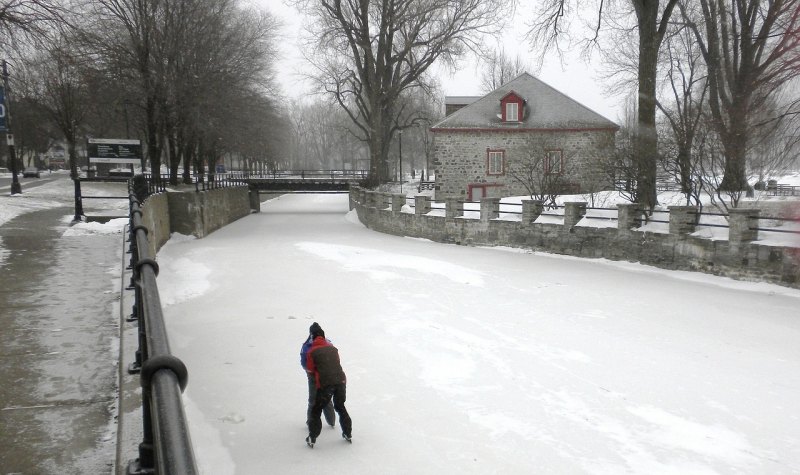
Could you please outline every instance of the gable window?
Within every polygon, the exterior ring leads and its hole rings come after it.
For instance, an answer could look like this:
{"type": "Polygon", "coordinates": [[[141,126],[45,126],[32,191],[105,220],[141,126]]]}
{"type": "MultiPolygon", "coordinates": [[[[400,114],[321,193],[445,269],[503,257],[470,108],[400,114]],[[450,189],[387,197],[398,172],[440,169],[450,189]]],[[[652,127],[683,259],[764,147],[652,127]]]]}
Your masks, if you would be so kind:
{"type": "Polygon", "coordinates": [[[564,167],[563,158],[563,150],[549,150],[545,152],[545,157],[544,170],[545,174],[563,174],[564,167]]]}
{"type": "Polygon", "coordinates": [[[522,122],[524,114],[524,108],[526,101],[514,91],[510,91],[500,99],[500,113],[498,117],[505,123],[512,123],[516,124],[522,122]]]}
{"type": "Polygon", "coordinates": [[[504,174],[504,150],[487,150],[487,175],[500,175],[504,174]]]}
{"type": "Polygon", "coordinates": [[[506,112],[505,116],[507,121],[515,122],[519,121],[519,106],[517,102],[507,102],[506,105],[506,112]]]}

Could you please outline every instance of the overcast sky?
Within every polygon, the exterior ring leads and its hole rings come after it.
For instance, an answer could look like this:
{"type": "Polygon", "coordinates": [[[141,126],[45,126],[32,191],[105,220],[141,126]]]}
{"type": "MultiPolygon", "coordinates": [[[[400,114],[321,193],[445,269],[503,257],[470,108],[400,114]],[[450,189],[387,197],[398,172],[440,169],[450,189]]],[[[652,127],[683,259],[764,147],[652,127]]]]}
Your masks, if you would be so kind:
{"type": "MultiPolygon", "coordinates": [[[[563,68],[554,54],[550,54],[540,73],[533,70],[529,71],[553,87],[611,120],[618,122],[622,112],[622,97],[606,97],[601,86],[596,78],[595,65],[588,65],[576,55],[571,58],[567,58],[563,68]]],[[[293,7],[287,5],[281,0],[251,0],[256,4],[277,16],[284,22],[284,34],[280,50],[282,56],[279,66],[279,80],[285,94],[290,97],[299,97],[308,93],[308,87],[300,85],[302,81],[299,72],[307,71],[308,67],[300,50],[300,37],[305,20],[304,16],[293,7]]],[[[442,68],[437,68],[436,74],[441,82],[445,95],[482,95],[480,84],[481,68],[473,58],[465,58],[459,70],[452,74],[442,68]]],[[[529,46],[522,37],[525,26],[525,13],[531,11],[524,1],[519,6],[512,26],[503,40],[506,53],[512,57],[517,54],[530,63],[535,64],[535,54],[530,51],[529,46]]]]}

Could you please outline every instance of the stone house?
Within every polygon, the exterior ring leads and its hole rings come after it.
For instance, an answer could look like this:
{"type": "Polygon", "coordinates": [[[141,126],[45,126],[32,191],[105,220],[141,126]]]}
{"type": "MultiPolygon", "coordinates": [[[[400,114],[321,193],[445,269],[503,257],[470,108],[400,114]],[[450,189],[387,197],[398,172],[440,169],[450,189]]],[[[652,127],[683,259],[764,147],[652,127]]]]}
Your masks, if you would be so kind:
{"type": "Polygon", "coordinates": [[[597,191],[610,188],[612,184],[606,172],[608,160],[614,152],[614,138],[619,126],[527,73],[523,74],[479,99],[467,102],[430,128],[434,137],[435,199],[458,198],[475,201],[483,197],[530,195],[530,187],[554,189],[559,193],[575,193],[597,191]]]}

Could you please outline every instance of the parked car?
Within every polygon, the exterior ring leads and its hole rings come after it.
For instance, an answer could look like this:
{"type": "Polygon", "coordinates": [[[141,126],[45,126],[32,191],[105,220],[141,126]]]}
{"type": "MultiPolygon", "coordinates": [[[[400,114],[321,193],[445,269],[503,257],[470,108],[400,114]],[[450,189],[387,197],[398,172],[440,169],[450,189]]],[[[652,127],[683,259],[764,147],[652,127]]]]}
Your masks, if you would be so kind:
{"type": "Polygon", "coordinates": [[[31,177],[40,178],[40,172],[37,168],[33,167],[28,167],[24,169],[23,174],[23,178],[27,178],[31,177]]]}

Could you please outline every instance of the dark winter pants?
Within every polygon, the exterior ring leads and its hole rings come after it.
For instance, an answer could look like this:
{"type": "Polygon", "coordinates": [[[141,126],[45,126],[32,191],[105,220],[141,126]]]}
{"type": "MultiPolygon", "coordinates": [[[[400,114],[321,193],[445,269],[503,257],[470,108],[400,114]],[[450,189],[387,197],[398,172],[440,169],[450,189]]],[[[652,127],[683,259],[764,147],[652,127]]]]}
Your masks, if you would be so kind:
{"type": "Polygon", "coordinates": [[[346,384],[338,384],[324,387],[317,390],[315,403],[311,410],[311,414],[309,418],[309,429],[311,438],[315,440],[320,435],[322,426],[321,417],[324,407],[329,404],[332,398],[334,408],[338,415],[343,434],[349,437],[352,429],[350,417],[345,407],[346,395],[346,384]]]}
{"type": "MultiPolygon", "coordinates": [[[[315,378],[312,373],[306,373],[308,378],[308,396],[307,419],[307,425],[311,418],[312,409],[316,399],[316,394],[317,392],[315,378]]],[[[330,426],[334,426],[336,421],[334,407],[330,401],[324,408],[323,413],[326,421],[330,426]]]]}

